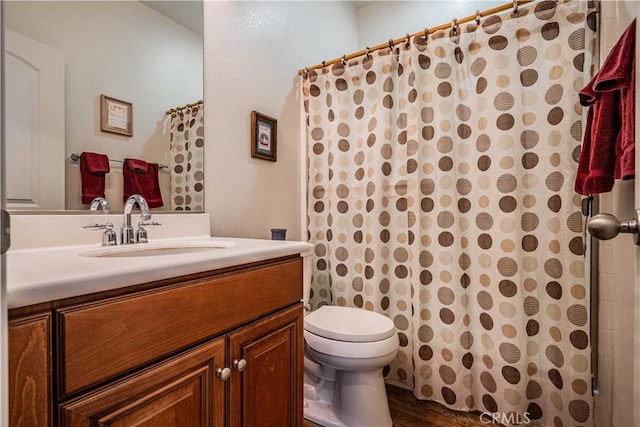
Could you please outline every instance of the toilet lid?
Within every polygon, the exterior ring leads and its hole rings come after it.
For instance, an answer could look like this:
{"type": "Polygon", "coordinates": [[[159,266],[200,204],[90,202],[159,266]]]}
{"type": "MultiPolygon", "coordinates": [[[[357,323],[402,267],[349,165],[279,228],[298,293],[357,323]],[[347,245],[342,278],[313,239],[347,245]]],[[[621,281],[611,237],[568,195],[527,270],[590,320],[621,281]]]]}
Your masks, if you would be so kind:
{"type": "Polygon", "coordinates": [[[307,331],[325,338],[341,341],[354,342],[370,342],[383,340],[392,336],[395,332],[395,327],[392,320],[381,314],[362,309],[348,307],[334,306],[323,306],[304,317],[304,327],[307,331]]]}

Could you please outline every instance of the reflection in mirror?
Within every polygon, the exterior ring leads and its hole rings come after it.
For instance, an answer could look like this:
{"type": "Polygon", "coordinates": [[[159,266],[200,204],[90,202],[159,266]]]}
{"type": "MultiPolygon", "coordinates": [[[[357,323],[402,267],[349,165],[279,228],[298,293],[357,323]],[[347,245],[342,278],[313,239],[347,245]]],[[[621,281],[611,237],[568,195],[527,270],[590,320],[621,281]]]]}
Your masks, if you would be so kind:
{"type": "MultiPolygon", "coordinates": [[[[129,158],[170,166],[158,171],[158,183],[163,202],[162,210],[204,210],[203,191],[203,151],[202,106],[181,110],[171,115],[165,112],[203,99],[203,66],[202,1],[13,1],[4,3],[4,17],[6,73],[7,189],[8,208],[24,210],[89,210],[89,204],[83,204],[80,162],[70,159],[73,153],[91,152],[108,155],[110,170],[104,178],[105,196],[114,211],[123,210],[123,160],[129,158]],[[132,112],[132,135],[101,131],[101,95],[130,103],[132,112]]],[[[119,127],[118,116],[113,114],[111,124],[119,127]]]]}

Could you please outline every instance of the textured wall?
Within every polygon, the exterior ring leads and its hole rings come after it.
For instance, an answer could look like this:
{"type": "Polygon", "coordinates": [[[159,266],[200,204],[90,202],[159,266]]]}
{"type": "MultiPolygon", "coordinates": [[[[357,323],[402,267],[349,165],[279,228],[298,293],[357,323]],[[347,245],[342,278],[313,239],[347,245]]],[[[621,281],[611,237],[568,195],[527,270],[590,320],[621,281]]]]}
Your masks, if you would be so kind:
{"type": "Polygon", "coordinates": [[[301,145],[297,70],[357,50],[355,12],[350,2],[219,2],[204,2],[205,36],[205,180],[205,206],[212,219],[212,234],[220,236],[270,238],[270,228],[288,228],[287,240],[300,239],[300,214],[301,194],[299,161],[301,145]],[[250,157],[250,118],[252,109],[278,120],[277,163],[250,157]]]}
{"type": "Polygon", "coordinates": [[[387,40],[400,38],[405,34],[423,31],[425,27],[432,27],[450,22],[454,18],[460,19],[468,16],[475,15],[476,10],[483,11],[507,3],[503,0],[439,0],[417,1],[377,1],[358,9],[357,13],[358,21],[358,39],[361,46],[372,46],[383,43],[387,40]]]}

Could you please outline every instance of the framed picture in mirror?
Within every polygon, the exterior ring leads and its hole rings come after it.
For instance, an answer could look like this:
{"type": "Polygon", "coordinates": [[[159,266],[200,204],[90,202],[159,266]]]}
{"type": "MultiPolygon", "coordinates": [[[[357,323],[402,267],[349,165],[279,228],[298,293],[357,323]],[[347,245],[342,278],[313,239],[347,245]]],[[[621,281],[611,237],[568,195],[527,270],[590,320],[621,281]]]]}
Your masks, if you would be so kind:
{"type": "Polygon", "coordinates": [[[129,136],[133,136],[132,121],[132,103],[109,97],[105,95],[101,95],[101,131],[129,136]]]}
{"type": "Polygon", "coordinates": [[[277,161],[277,120],[275,119],[252,110],[251,117],[251,156],[257,158],[273,161],[273,162],[277,161]]]}

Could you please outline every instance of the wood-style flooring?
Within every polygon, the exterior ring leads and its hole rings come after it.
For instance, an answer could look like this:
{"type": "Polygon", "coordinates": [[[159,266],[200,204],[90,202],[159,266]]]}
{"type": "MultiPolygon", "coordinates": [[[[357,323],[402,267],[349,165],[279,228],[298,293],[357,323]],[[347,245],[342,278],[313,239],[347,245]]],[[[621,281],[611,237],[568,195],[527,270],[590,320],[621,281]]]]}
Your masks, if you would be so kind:
{"type": "MultiPolygon", "coordinates": [[[[478,413],[459,412],[451,410],[436,402],[424,401],[416,399],[410,391],[393,386],[387,385],[387,394],[394,427],[501,427],[497,424],[487,423],[488,419],[482,422],[478,413]]],[[[317,427],[319,426],[305,419],[303,427],[317,427]]]]}

